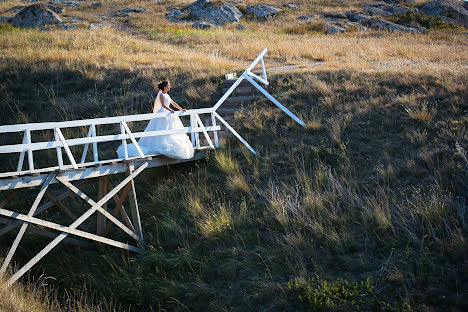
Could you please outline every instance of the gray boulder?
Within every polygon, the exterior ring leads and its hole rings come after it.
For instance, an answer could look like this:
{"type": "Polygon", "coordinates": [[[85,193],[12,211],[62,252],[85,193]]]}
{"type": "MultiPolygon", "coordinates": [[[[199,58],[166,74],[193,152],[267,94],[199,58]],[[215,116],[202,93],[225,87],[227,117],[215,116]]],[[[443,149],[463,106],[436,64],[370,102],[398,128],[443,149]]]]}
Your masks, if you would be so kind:
{"type": "Polygon", "coordinates": [[[55,1],[50,1],[49,4],[56,5],[66,5],[68,7],[81,7],[82,5],[75,1],[65,0],[53,0],[55,1]]]}
{"type": "Polygon", "coordinates": [[[266,5],[256,5],[252,6],[248,6],[246,13],[255,17],[259,19],[266,19],[272,17],[273,17],[281,11],[281,9],[266,5]]]}
{"type": "Polygon", "coordinates": [[[143,13],[147,11],[147,9],[143,8],[123,8],[119,11],[122,13],[143,13]]]}
{"type": "Polygon", "coordinates": [[[58,14],[61,13],[63,13],[65,9],[63,7],[51,5],[52,4],[46,4],[47,7],[54,12],[58,14]]]}
{"type": "Polygon", "coordinates": [[[10,17],[0,16],[0,24],[3,23],[7,23],[11,22],[12,18],[10,17]]]}
{"type": "Polygon", "coordinates": [[[183,9],[183,10],[188,12],[189,19],[196,19],[206,21],[216,26],[223,26],[229,23],[239,22],[239,20],[243,15],[235,5],[231,2],[223,2],[207,0],[198,0],[183,9]]]}
{"type": "Polygon", "coordinates": [[[424,27],[418,28],[413,27],[409,27],[398,24],[378,18],[372,18],[366,22],[365,21],[365,25],[370,27],[376,29],[384,30],[392,32],[398,31],[401,32],[418,33],[423,32],[426,30],[424,27]]]}
{"type": "Polygon", "coordinates": [[[440,17],[447,21],[455,23],[463,26],[468,28],[468,10],[459,5],[458,5],[453,2],[445,0],[437,0],[426,3],[419,9],[427,15],[436,17],[440,17]]]}
{"type": "Polygon", "coordinates": [[[40,4],[34,4],[27,7],[22,10],[13,18],[11,22],[13,26],[18,27],[27,28],[38,27],[47,24],[55,24],[63,22],[58,15],[54,12],[44,5],[40,4]]]}
{"type": "Polygon", "coordinates": [[[398,4],[405,3],[412,4],[416,3],[416,0],[380,0],[378,1],[384,2],[390,4],[398,4]]]}
{"type": "Polygon", "coordinates": [[[346,29],[337,25],[329,24],[331,23],[326,22],[327,29],[326,32],[328,34],[335,34],[342,33],[346,31],[346,29]]]}
{"type": "Polygon", "coordinates": [[[350,11],[348,12],[346,12],[346,17],[351,21],[361,23],[369,21],[372,17],[367,15],[350,11]]]}
{"type": "Polygon", "coordinates": [[[299,16],[297,19],[298,21],[307,22],[311,21],[317,18],[319,16],[315,15],[311,15],[313,16],[299,16]]]}
{"type": "Polygon", "coordinates": [[[19,5],[15,6],[6,11],[7,12],[11,12],[16,13],[23,9],[25,6],[24,6],[19,5]]]}
{"type": "Polygon", "coordinates": [[[212,27],[213,25],[209,23],[202,21],[198,21],[192,24],[192,28],[203,29],[208,29],[212,27]]]}
{"type": "Polygon", "coordinates": [[[408,10],[409,12],[410,8],[406,6],[394,5],[390,5],[371,3],[366,3],[362,5],[363,7],[363,11],[368,14],[386,17],[396,15],[405,14],[408,10]]]}
{"type": "Polygon", "coordinates": [[[242,24],[238,24],[236,27],[237,30],[245,30],[245,28],[242,24]]]}
{"type": "Polygon", "coordinates": [[[184,15],[181,11],[177,10],[172,10],[167,15],[166,13],[165,18],[171,22],[179,23],[184,21],[182,19],[184,15]]]}
{"type": "Polygon", "coordinates": [[[94,2],[90,4],[92,5],[90,6],[95,7],[102,7],[102,3],[100,2],[94,2]]]}
{"type": "Polygon", "coordinates": [[[288,9],[297,9],[298,7],[297,5],[289,3],[285,4],[282,6],[288,9]]]}

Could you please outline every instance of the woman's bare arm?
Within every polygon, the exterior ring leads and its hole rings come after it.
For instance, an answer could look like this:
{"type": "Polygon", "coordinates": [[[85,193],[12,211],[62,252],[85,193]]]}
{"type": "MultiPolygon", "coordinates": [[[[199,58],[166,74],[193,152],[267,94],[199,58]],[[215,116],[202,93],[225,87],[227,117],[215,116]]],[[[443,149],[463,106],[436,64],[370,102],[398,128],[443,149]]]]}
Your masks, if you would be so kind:
{"type": "Polygon", "coordinates": [[[171,103],[173,105],[178,109],[181,110],[185,112],[187,110],[180,107],[182,106],[180,106],[175,102],[172,100],[171,103]]]}

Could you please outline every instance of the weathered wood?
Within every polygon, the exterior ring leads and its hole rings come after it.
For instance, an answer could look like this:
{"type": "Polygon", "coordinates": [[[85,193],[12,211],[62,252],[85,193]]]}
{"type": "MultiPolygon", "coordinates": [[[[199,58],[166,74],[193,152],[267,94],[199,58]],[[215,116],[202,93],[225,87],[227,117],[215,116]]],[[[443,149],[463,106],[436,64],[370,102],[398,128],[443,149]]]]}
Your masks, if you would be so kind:
{"type": "MultiPolygon", "coordinates": [[[[220,145],[219,144],[218,132],[216,131],[213,132],[215,142],[215,146],[217,149],[220,145]]],[[[215,113],[211,113],[212,126],[216,126],[216,118],[214,114],[215,113]]]]}
{"type": "MultiPolygon", "coordinates": [[[[126,226],[104,209],[103,206],[105,207],[108,200],[114,196],[123,186],[118,189],[117,191],[113,190],[108,193],[102,198],[107,200],[101,205],[96,206],[96,202],[95,202],[88,196],[69,182],[65,180],[58,178],[60,182],[66,186],[70,189],[81,198],[89,204],[94,207],[103,215],[130,236],[144,245],[144,241],[136,234],[126,226]]],[[[99,235],[101,235],[106,223],[103,223],[104,227],[100,230],[99,235]]],[[[147,163],[146,165],[141,165],[146,167],[147,167],[147,163]]],[[[105,189],[105,183],[104,186],[105,189]]]]}
{"type": "MultiPolygon", "coordinates": [[[[54,233],[46,230],[37,228],[36,226],[31,226],[34,224],[30,224],[27,229],[26,231],[35,234],[43,236],[50,238],[54,238],[58,235],[54,233]]],[[[92,247],[92,244],[87,243],[83,241],[79,240],[69,237],[68,237],[62,242],[76,245],[82,247],[88,247],[86,248],[92,247]]],[[[0,223],[7,225],[11,225],[15,222],[5,217],[0,217],[0,223]]],[[[19,222],[23,223],[23,220],[19,222]]]]}
{"type": "MultiPolygon", "coordinates": [[[[122,216],[126,216],[128,218],[125,211],[123,209],[123,205],[122,207],[123,202],[127,196],[129,190],[131,186],[129,182],[125,187],[122,192],[120,199],[116,193],[113,197],[116,205],[111,215],[116,218],[120,210],[122,216]]],[[[102,236],[106,236],[110,230],[113,223],[108,223],[105,228],[102,234],[102,236]]],[[[127,226],[134,232],[135,232],[135,230],[132,224],[124,217],[123,217],[126,222],[127,226]]],[[[109,188],[110,184],[109,182],[107,185],[109,190],[112,190],[112,187],[109,188]]]]}
{"type": "MultiPolygon", "coordinates": [[[[141,248],[136,247],[107,238],[94,234],[93,234],[70,227],[65,226],[48,221],[18,213],[3,209],[0,209],[0,215],[11,217],[21,220],[26,224],[29,223],[37,225],[42,226],[55,230],[60,231],[66,234],[72,234],[81,237],[89,239],[95,241],[124,249],[136,252],[142,252],[141,248]]],[[[54,235],[55,239],[61,236],[54,235]]]]}
{"type": "Polygon", "coordinates": [[[66,206],[62,204],[62,202],[49,192],[51,191],[49,190],[47,190],[45,194],[52,202],[68,216],[73,220],[74,220],[77,218],[66,206]]]}
{"type": "Polygon", "coordinates": [[[77,165],[69,147],[67,144],[67,142],[64,137],[60,129],[61,128],[55,128],[55,130],[57,133],[60,140],[65,150],[70,162],[72,165],[74,169],[78,169],[77,165]]]}
{"type": "MultiPolygon", "coordinates": [[[[55,148],[63,146],[59,139],[55,141],[42,142],[23,144],[17,144],[0,146],[0,153],[17,153],[26,150],[31,151],[35,151],[55,148]]],[[[67,140],[67,146],[71,146],[84,145],[88,143],[99,143],[116,141],[124,139],[131,139],[130,134],[115,134],[113,135],[108,135],[71,139],[67,140]]],[[[193,129],[190,127],[183,127],[185,128],[178,129],[162,130],[142,132],[132,133],[134,138],[157,136],[175,134],[181,134],[188,133],[193,131],[198,133],[203,131],[200,129],[193,129]]],[[[206,127],[206,131],[219,131],[220,128],[206,127]]]]}
{"type": "Polygon", "coordinates": [[[256,88],[262,93],[284,112],[289,116],[295,121],[302,126],[305,127],[305,123],[297,117],[285,107],[280,103],[265,90],[248,75],[247,74],[243,74],[248,81],[256,88]]]}
{"type": "Polygon", "coordinates": [[[144,158],[145,156],[140,147],[139,146],[139,145],[132,133],[127,125],[123,120],[121,123],[121,125],[122,123],[125,130],[130,137],[131,140],[138,152],[141,158],[144,158]]]}
{"type": "MultiPolygon", "coordinates": [[[[117,159],[113,160],[107,160],[92,164],[88,164],[78,167],[86,169],[84,170],[75,170],[70,166],[65,166],[65,171],[60,176],[64,177],[69,181],[74,181],[86,179],[97,178],[102,176],[123,173],[127,172],[127,163],[122,161],[121,159],[117,159]],[[114,164],[109,164],[112,162],[118,162],[114,164]]],[[[44,183],[45,179],[50,172],[55,172],[59,167],[52,167],[38,170],[41,175],[35,176],[28,175],[15,178],[6,178],[6,174],[0,174],[0,191],[21,188],[33,187],[38,186],[44,183]]],[[[129,160],[137,166],[147,161],[149,162],[149,168],[171,165],[180,163],[189,162],[203,158],[204,152],[197,152],[193,159],[172,159],[159,157],[155,157],[151,159],[143,160],[139,157],[129,158],[129,160]]],[[[52,184],[59,182],[55,179],[53,179],[52,184]]]]}
{"type": "Polygon", "coordinates": [[[215,116],[224,124],[226,128],[234,134],[255,156],[257,153],[241,136],[218,114],[219,113],[214,112],[215,116]]]}
{"type": "Polygon", "coordinates": [[[60,138],[57,131],[55,129],[54,132],[55,142],[57,142],[56,150],[58,166],[59,169],[62,170],[64,169],[63,158],[61,146],[57,143],[60,141],[60,138]]]}
{"type": "MultiPolygon", "coordinates": [[[[93,214],[98,208],[105,203],[116,193],[122,188],[131,180],[148,167],[148,163],[146,161],[136,170],[119,184],[110,192],[103,198],[94,205],[67,228],[69,230],[74,230],[93,214]]],[[[69,235],[64,231],[58,236],[44,248],[26,264],[19,270],[7,281],[7,285],[9,286],[17,280],[49,252],[58,244],[69,235]]],[[[102,238],[100,239],[105,240],[112,241],[106,238],[102,238]]],[[[137,251],[137,249],[133,249],[133,251],[137,251]]],[[[110,244],[112,242],[105,242],[110,244]]],[[[91,235],[93,234],[87,233],[91,235]]]]}
{"type": "Polygon", "coordinates": [[[204,136],[208,143],[210,147],[210,148],[214,149],[215,148],[206,130],[205,131],[205,127],[202,122],[199,116],[197,115],[195,115],[196,120],[201,128],[202,128],[204,136]]]}
{"type": "MultiPolygon", "coordinates": [[[[88,144],[85,144],[84,148],[80,162],[80,164],[83,164],[86,160],[87,153],[88,149],[90,143],[86,143],[88,144]]],[[[90,125],[88,132],[87,137],[92,137],[92,128],[90,125]]]]}
{"type": "MultiPolygon", "coordinates": [[[[31,148],[30,148],[28,149],[27,150],[28,156],[29,170],[34,170],[33,152],[31,148]]],[[[27,145],[31,145],[31,131],[28,129],[25,130],[26,139],[26,143],[27,145]]]]}
{"type": "MultiPolygon", "coordinates": [[[[25,151],[22,151],[20,154],[18,162],[17,171],[18,172],[22,171],[24,159],[25,155],[25,151]]],[[[23,137],[22,144],[27,144],[26,137],[26,133],[24,133],[23,137]]]]}
{"type": "MultiPolygon", "coordinates": [[[[0,230],[0,236],[19,226],[24,222],[21,221],[14,221],[14,222],[8,225],[1,229],[0,230]]],[[[51,201],[50,201],[46,203],[37,208],[34,214],[34,216],[35,216],[46,210],[54,205],[55,204],[51,201]]],[[[68,190],[55,198],[59,200],[64,199],[72,194],[71,190],[68,190]]],[[[82,187],[90,183],[92,181],[90,180],[85,180],[85,181],[77,186],[78,187],[82,187]]],[[[11,192],[19,191],[19,189],[15,189],[11,192]]],[[[0,208],[3,208],[2,204],[1,206],[0,204],[0,208]]]]}
{"type": "MultiPolygon", "coordinates": [[[[0,270],[0,277],[5,272],[18,246],[26,230],[28,224],[26,221],[21,227],[8,253],[4,260],[4,261],[0,270]]],[[[49,175],[38,194],[28,214],[29,218],[33,216],[43,196],[47,190],[49,186],[52,179],[52,175],[49,175]]]]}
{"type": "MultiPolygon", "coordinates": [[[[131,209],[131,213],[134,227],[136,231],[136,232],[140,237],[143,241],[143,232],[142,230],[140,217],[135,187],[133,178],[130,181],[131,186],[130,187],[129,200],[131,209]]],[[[135,171],[134,170],[134,164],[130,163],[129,165],[128,163],[128,173],[130,177],[135,171]]]]}
{"type": "MultiPolygon", "coordinates": [[[[98,179],[98,200],[102,199],[106,194],[108,180],[108,176],[103,176],[98,179]]],[[[97,226],[96,230],[96,234],[101,236],[106,226],[106,219],[104,215],[98,211],[97,213],[96,226],[97,226]]],[[[107,203],[102,206],[103,210],[107,210],[107,203]]],[[[65,185],[71,189],[68,185],[65,185]]]]}
{"type": "MultiPolygon", "coordinates": [[[[127,160],[129,156],[128,154],[127,139],[122,139],[122,143],[121,143],[124,149],[124,159],[127,160]]],[[[125,129],[122,122],[120,124],[121,134],[124,135],[125,133],[125,129]]]]}

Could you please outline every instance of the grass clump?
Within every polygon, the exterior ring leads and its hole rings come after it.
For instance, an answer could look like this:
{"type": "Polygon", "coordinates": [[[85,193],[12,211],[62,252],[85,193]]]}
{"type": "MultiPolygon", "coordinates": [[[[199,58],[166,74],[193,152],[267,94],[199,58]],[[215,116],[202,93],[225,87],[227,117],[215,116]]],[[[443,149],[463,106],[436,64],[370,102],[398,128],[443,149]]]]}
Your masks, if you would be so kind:
{"type": "Polygon", "coordinates": [[[400,24],[411,27],[425,27],[426,29],[437,30],[459,30],[462,28],[455,24],[446,21],[441,18],[443,17],[436,17],[427,15],[422,12],[416,12],[413,10],[408,10],[405,14],[390,16],[386,19],[395,23],[400,24]]]}
{"type": "Polygon", "coordinates": [[[323,20],[318,20],[320,19],[297,25],[286,26],[282,29],[285,34],[303,35],[317,33],[324,33],[327,31],[328,27],[325,21],[323,20]]]}
{"type": "Polygon", "coordinates": [[[404,107],[410,118],[414,120],[418,121],[424,124],[429,124],[433,119],[436,114],[436,112],[435,108],[429,109],[426,103],[424,103],[419,107],[410,107],[408,106],[404,107]]]}

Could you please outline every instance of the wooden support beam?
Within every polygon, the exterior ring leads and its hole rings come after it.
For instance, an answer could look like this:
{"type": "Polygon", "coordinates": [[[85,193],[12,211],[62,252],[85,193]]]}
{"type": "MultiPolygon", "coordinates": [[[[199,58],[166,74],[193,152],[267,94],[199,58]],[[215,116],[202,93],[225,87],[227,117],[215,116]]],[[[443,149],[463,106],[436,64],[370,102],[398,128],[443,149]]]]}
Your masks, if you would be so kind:
{"type": "MultiPolygon", "coordinates": [[[[130,190],[131,185],[132,184],[128,183],[123,190],[120,199],[119,198],[117,194],[113,196],[114,202],[115,200],[116,206],[111,214],[115,217],[116,217],[120,210],[124,220],[129,228],[134,232],[136,232],[127,215],[122,206],[123,202],[127,196],[129,190],[130,190]]],[[[102,236],[106,236],[110,230],[111,227],[113,223],[108,223],[102,234],[102,236]]],[[[112,191],[113,188],[109,182],[108,185],[108,189],[112,191]]]]}
{"type": "MultiPolygon", "coordinates": [[[[137,169],[130,175],[119,184],[110,192],[103,198],[96,203],[86,212],[70,225],[67,229],[71,230],[75,229],[93,214],[99,207],[105,203],[115,194],[122,188],[130,181],[148,167],[148,162],[145,162],[137,169]]],[[[7,286],[9,286],[17,280],[57,245],[64,239],[69,235],[64,231],[44,248],[25,265],[12,276],[7,282],[7,286]]],[[[100,238],[107,241],[105,242],[109,244],[113,241],[106,238],[100,238]]],[[[133,249],[132,251],[137,251],[137,249],[133,249]]],[[[128,248],[131,246],[127,245],[126,247],[128,248]]],[[[86,233],[92,235],[94,234],[86,233]]]]}
{"type": "MultiPolygon", "coordinates": [[[[106,187],[108,180],[108,176],[103,176],[98,179],[98,200],[102,199],[106,194],[107,187],[106,187]]],[[[102,213],[98,212],[97,211],[96,228],[96,234],[101,236],[106,226],[106,218],[102,213]]],[[[107,210],[107,202],[103,207],[104,210],[107,210]]]]}
{"type": "Polygon", "coordinates": [[[258,153],[241,137],[226,121],[216,112],[212,113],[223,123],[225,127],[233,133],[255,156],[258,153]]]}
{"type": "Polygon", "coordinates": [[[53,203],[73,220],[76,220],[77,217],[64,205],[63,206],[62,202],[49,192],[51,191],[49,190],[47,190],[45,194],[53,203]]]}
{"type": "MultiPolygon", "coordinates": [[[[141,225],[141,221],[140,217],[138,204],[137,199],[136,191],[133,178],[130,180],[131,186],[131,187],[129,195],[129,200],[130,204],[133,223],[136,232],[140,237],[143,241],[143,233],[141,225]]],[[[127,169],[128,167],[128,172],[129,176],[133,175],[135,171],[134,172],[135,168],[133,163],[129,163],[127,169]]]]}
{"type": "Polygon", "coordinates": [[[138,143],[130,130],[128,126],[125,122],[126,121],[121,121],[121,123],[123,126],[125,130],[130,137],[131,140],[138,152],[141,158],[144,158],[145,156],[140,147],[138,143]]]}
{"type": "MultiPolygon", "coordinates": [[[[57,234],[43,229],[38,228],[34,225],[35,226],[31,226],[32,224],[27,228],[27,232],[31,232],[31,233],[43,236],[50,238],[54,238],[58,235],[57,234]]],[[[62,242],[72,244],[77,246],[89,248],[93,246],[92,244],[79,240],[69,237],[68,237],[62,242]]],[[[0,223],[7,225],[10,225],[15,222],[5,217],[0,217],[0,223]]]]}
{"type": "Polygon", "coordinates": [[[214,149],[215,148],[211,140],[211,139],[208,134],[199,116],[197,115],[195,115],[196,120],[201,128],[202,128],[203,132],[204,135],[210,147],[210,148],[214,149]]]}
{"type": "MultiPolygon", "coordinates": [[[[8,225],[1,229],[0,230],[0,236],[19,226],[24,222],[21,221],[14,221],[14,222],[8,225]]],[[[50,201],[46,203],[37,208],[34,214],[34,216],[35,216],[46,210],[54,205],[54,202],[50,201]]],[[[56,197],[59,201],[60,200],[64,199],[72,194],[71,190],[67,190],[67,191],[56,197]]],[[[82,187],[90,183],[93,180],[85,180],[85,181],[78,185],[77,187],[82,187]]],[[[8,196],[14,191],[18,191],[20,189],[14,189],[8,196]]],[[[3,208],[3,205],[0,204],[0,208],[3,208]]]]}
{"type": "Polygon", "coordinates": [[[70,161],[74,169],[78,169],[77,165],[69,147],[60,129],[61,128],[55,128],[56,133],[57,133],[60,140],[63,145],[63,146],[70,161]]]}
{"type": "MultiPolygon", "coordinates": [[[[26,230],[28,224],[26,221],[21,227],[4,261],[0,270],[0,277],[5,272],[18,246],[26,230]]],[[[28,214],[29,217],[32,217],[37,208],[51,181],[54,175],[49,175],[49,176],[43,185],[36,198],[28,214]]]]}
{"type": "MultiPolygon", "coordinates": [[[[212,133],[214,134],[215,146],[217,149],[220,145],[219,144],[218,133],[219,132],[215,131],[212,133]]],[[[216,127],[216,118],[214,114],[213,113],[209,114],[211,115],[212,122],[212,126],[216,127]]]]}

